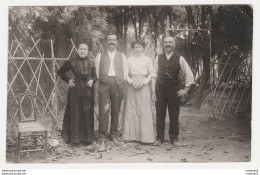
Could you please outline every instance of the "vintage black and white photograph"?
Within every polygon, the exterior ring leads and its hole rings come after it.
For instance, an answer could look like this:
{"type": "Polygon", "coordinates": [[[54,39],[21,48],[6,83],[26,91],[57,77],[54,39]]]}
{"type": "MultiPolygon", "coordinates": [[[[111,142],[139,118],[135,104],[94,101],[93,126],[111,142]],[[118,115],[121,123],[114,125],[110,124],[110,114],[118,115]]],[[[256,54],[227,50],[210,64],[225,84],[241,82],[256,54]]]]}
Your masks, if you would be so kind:
{"type": "Polygon", "coordinates": [[[6,152],[5,159],[7,164],[60,164],[83,163],[224,163],[252,162],[251,148],[252,86],[253,5],[247,4],[189,5],[191,4],[173,5],[94,5],[26,6],[8,6],[8,34],[7,89],[7,107],[6,126],[6,152]]]}

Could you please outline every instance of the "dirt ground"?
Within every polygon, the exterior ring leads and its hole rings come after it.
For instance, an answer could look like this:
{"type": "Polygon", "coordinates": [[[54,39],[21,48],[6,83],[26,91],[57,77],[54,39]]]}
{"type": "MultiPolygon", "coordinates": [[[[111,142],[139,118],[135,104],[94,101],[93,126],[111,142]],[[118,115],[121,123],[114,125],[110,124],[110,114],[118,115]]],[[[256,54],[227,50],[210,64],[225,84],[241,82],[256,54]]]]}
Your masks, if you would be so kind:
{"type": "MultiPolygon", "coordinates": [[[[104,143],[94,142],[92,146],[84,146],[72,147],[64,143],[60,137],[59,133],[52,133],[49,138],[58,140],[59,144],[48,148],[47,160],[41,159],[41,154],[35,153],[23,154],[21,163],[46,163],[50,164],[55,163],[110,163],[175,163],[188,162],[192,163],[217,162],[249,162],[251,158],[251,130],[250,117],[243,116],[237,119],[228,117],[224,120],[216,120],[210,119],[207,112],[194,112],[189,109],[191,108],[183,107],[182,106],[180,116],[180,124],[179,147],[173,146],[168,141],[168,117],[166,120],[166,142],[160,146],[155,146],[148,144],[144,144],[133,142],[129,142],[122,145],[116,145],[109,141],[104,143]]],[[[16,163],[16,158],[15,145],[11,146],[10,143],[7,147],[7,163],[16,163]]]]}

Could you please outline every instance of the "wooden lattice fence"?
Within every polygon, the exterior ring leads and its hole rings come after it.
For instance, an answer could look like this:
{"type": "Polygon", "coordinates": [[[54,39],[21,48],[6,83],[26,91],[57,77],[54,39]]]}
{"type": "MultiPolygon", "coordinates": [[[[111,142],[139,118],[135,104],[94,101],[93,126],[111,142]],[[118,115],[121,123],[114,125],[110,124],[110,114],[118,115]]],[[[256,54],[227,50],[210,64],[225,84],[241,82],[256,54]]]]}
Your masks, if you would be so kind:
{"type": "Polygon", "coordinates": [[[251,113],[251,109],[252,87],[251,83],[252,81],[252,58],[251,54],[241,54],[240,52],[235,54],[232,53],[228,55],[226,60],[221,62],[213,59],[211,66],[211,81],[212,91],[210,95],[210,101],[211,113],[213,118],[218,118],[222,119],[226,117],[234,117],[242,113],[251,113]],[[222,69],[218,69],[221,65],[222,69]],[[241,62],[238,60],[244,60],[241,62]]]}
{"type": "MultiPolygon", "coordinates": [[[[54,130],[57,129],[61,129],[63,116],[64,114],[66,103],[66,96],[68,88],[67,84],[59,78],[56,74],[57,71],[64,62],[65,61],[71,58],[73,54],[76,54],[77,49],[73,41],[74,40],[70,40],[72,46],[69,53],[67,57],[63,58],[55,58],[54,53],[53,41],[50,39],[51,58],[44,58],[44,54],[40,52],[38,45],[40,45],[40,38],[36,42],[32,36],[31,39],[33,46],[29,50],[16,38],[11,43],[8,53],[8,81],[7,85],[8,91],[8,98],[7,100],[8,104],[11,99],[20,93],[27,92],[34,93],[38,95],[43,99],[45,104],[46,118],[45,122],[49,122],[52,124],[46,124],[54,130]],[[37,56],[29,56],[33,53],[37,53],[37,56]]],[[[96,84],[95,89],[95,129],[97,129],[98,121],[98,95],[97,93],[98,87],[96,84]]],[[[97,54],[104,51],[103,47],[99,40],[97,40],[95,46],[97,47],[95,56],[91,51],[90,54],[91,59],[95,59],[96,55],[97,54]]],[[[148,45],[146,46],[145,53],[150,55],[154,57],[154,47],[153,43],[148,42],[148,45]]],[[[122,110],[121,109],[120,119],[120,123],[122,122],[122,110]]],[[[16,116],[18,111],[13,111],[16,116]]],[[[119,130],[122,126],[120,124],[119,130]]],[[[121,108],[123,107],[123,102],[121,108]]],[[[70,76],[70,73],[67,74],[70,76]]]]}
{"type": "MultiPolygon", "coordinates": [[[[61,129],[61,123],[64,112],[66,101],[67,88],[67,84],[63,81],[56,75],[57,69],[59,69],[62,64],[72,56],[73,52],[77,51],[76,45],[75,47],[73,40],[70,40],[72,44],[69,54],[66,58],[54,58],[53,41],[50,41],[52,56],[51,58],[44,58],[38,47],[41,40],[39,38],[36,42],[31,36],[31,38],[33,45],[30,50],[26,50],[21,43],[17,38],[12,42],[8,52],[8,81],[7,86],[8,94],[8,98],[7,100],[8,104],[11,99],[20,93],[27,92],[34,93],[40,96],[44,101],[45,105],[46,117],[46,121],[52,122],[52,129],[61,129]],[[36,52],[38,56],[30,57],[31,52],[36,52]],[[17,52],[22,53],[22,56],[18,57],[17,52]]],[[[98,40],[97,45],[99,54],[104,49],[98,40]]],[[[90,52],[91,59],[95,59],[95,56],[90,52]]],[[[14,115],[17,115],[17,111],[13,111],[14,115]]]]}

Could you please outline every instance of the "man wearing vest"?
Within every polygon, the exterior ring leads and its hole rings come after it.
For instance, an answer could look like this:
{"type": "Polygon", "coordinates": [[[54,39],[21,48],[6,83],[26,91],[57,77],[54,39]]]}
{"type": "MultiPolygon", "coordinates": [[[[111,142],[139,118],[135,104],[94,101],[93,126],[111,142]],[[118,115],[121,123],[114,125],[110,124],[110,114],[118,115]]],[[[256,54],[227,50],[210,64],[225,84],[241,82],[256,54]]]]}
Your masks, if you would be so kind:
{"type": "Polygon", "coordinates": [[[109,140],[114,141],[119,140],[118,133],[118,127],[120,107],[122,99],[122,92],[124,87],[124,83],[128,75],[128,66],[126,56],[122,53],[116,50],[116,47],[118,43],[117,37],[114,33],[109,33],[106,38],[107,44],[107,50],[102,53],[98,54],[96,58],[96,71],[99,82],[99,134],[101,138],[105,138],[105,137],[109,136],[109,140]],[[109,107],[111,103],[111,115],[110,134],[108,135],[107,133],[109,118],[109,107]]]}
{"type": "Polygon", "coordinates": [[[153,100],[156,101],[156,123],[157,141],[153,144],[157,146],[160,145],[164,142],[165,129],[165,125],[166,111],[168,106],[169,120],[170,118],[169,129],[169,136],[172,144],[176,146],[178,145],[179,125],[180,98],[180,97],[186,94],[194,80],[193,74],[189,66],[183,57],[176,54],[174,50],[175,46],[174,38],[167,36],[163,40],[164,53],[158,56],[155,61],[154,66],[157,77],[156,82],[154,78],[152,87],[153,91],[153,100]],[[181,69],[185,74],[185,88],[180,90],[179,75],[181,69]]]}

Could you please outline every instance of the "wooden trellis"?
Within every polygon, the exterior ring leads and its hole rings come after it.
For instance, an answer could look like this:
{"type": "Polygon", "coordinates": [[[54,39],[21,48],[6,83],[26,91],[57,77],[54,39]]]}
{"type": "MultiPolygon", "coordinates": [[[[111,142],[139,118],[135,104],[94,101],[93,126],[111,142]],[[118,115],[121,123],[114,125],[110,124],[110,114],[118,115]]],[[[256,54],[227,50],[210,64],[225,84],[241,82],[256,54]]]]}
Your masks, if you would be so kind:
{"type": "MultiPolygon", "coordinates": [[[[34,93],[42,97],[43,101],[44,99],[46,113],[52,120],[52,129],[56,129],[60,126],[61,118],[64,112],[65,104],[63,104],[61,109],[59,109],[60,103],[65,102],[66,92],[61,90],[61,87],[67,87],[66,83],[62,81],[57,77],[56,72],[64,61],[68,60],[71,56],[73,52],[77,51],[77,49],[72,39],[71,38],[72,47],[67,58],[55,58],[54,53],[53,46],[53,42],[51,39],[51,48],[52,58],[44,58],[38,47],[40,40],[39,38],[36,42],[32,36],[31,39],[33,45],[30,50],[26,52],[26,50],[22,46],[22,44],[16,37],[14,42],[12,40],[10,48],[8,52],[8,81],[7,85],[8,93],[8,101],[15,97],[19,93],[23,92],[27,92],[34,93]],[[29,57],[33,50],[37,52],[38,57],[29,57]],[[20,51],[22,53],[22,57],[16,57],[16,54],[20,51]],[[47,83],[51,86],[46,86],[46,84],[42,83],[43,78],[47,83]]],[[[99,48],[98,53],[104,50],[100,42],[97,42],[99,48]]],[[[95,57],[91,51],[90,53],[91,59],[95,59],[95,57]]],[[[17,111],[13,113],[17,116],[17,111]]]]}
{"type": "MultiPolygon", "coordinates": [[[[242,58],[243,62],[239,64],[238,61],[242,53],[237,53],[234,60],[230,62],[232,55],[231,53],[225,62],[221,63],[221,62],[212,61],[212,66],[217,64],[217,67],[221,65],[223,66],[220,76],[216,77],[218,69],[212,69],[212,78],[217,82],[213,81],[214,89],[211,94],[213,99],[212,104],[212,117],[217,118],[225,118],[226,115],[231,117],[235,116],[240,112],[245,112],[246,110],[251,108],[251,100],[252,96],[251,95],[252,91],[250,83],[247,79],[251,79],[252,72],[251,71],[252,67],[251,62],[251,57],[247,55],[243,55],[244,58],[242,58]],[[224,83],[223,80],[224,72],[229,72],[226,75],[226,79],[224,83]],[[234,72],[235,69],[238,72],[234,72]]],[[[221,57],[224,55],[222,53],[221,57]]]]}

